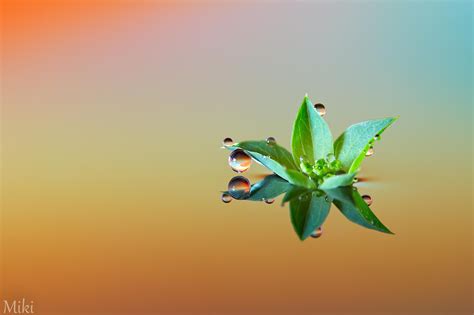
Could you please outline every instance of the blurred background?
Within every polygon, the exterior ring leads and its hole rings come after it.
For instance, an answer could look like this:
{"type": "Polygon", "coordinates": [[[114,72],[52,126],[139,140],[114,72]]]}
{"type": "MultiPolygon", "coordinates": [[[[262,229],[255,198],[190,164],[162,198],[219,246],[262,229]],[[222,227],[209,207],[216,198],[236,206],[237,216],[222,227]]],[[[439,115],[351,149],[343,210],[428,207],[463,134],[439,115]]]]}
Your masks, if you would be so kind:
{"type": "MultiPolygon", "coordinates": [[[[34,300],[36,314],[435,314],[469,314],[473,313],[472,214],[472,11],[472,1],[377,1],[301,2],[231,1],[227,2],[91,1],[5,1],[1,1],[2,121],[1,298],[34,300]],[[301,242],[292,229],[287,208],[279,203],[221,202],[220,194],[234,174],[227,164],[228,152],[220,148],[222,139],[229,136],[238,141],[273,137],[288,149],[294,117],[305,93],[327,107],[326,118],[336,138],[348,125],[365,120],[400,115],[400,119],[386,131],[375,147],[375,154],[364,161],[361,176],[371,180],[359,183],[359,191],[373,196],[372,211],[397,235],[387,235],[353,225],[333,207],[325,224],[323,237],[301,242]]],[[[246,175],[254,183],[267,171],[254,163],[246,175]]]]}

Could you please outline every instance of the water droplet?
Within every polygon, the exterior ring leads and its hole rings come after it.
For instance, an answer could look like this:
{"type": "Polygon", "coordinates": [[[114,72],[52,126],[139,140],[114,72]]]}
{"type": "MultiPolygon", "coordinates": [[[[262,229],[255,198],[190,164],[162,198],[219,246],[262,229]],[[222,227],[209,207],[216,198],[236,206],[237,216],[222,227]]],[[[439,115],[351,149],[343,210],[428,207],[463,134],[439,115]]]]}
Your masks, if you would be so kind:
{"type": "Polygon", "coordinates": [[[357,183],[359,181],[357,177],[354,177],[353,179],[353,183],[357,183]]]}
{"type": "Polygon", "coordinates": [[[313,238],[317,238],[321,237],[323,230],[322,232],[322,227],[319,227],[315,230],[314,230],[313,234],[312,232],[310,236],[313,238]]]}
{"type": "Polygon", "coordinates": [[[244,152],[244,151],[240,149],[235,149],[230,155],[228,160],[230,167],[236,172],[240,172],[238,173],[244,172],[249,169],[250,165],[251,165],[252,161],[251,157],[244,152]]]}
{"type": "Polygon", "coordinates": [[[334,154],[330,153],[326,156],[326,161],[330,162],[334,162],[336,159],[334,154]]]}
{"type": "Polygon", "coordinates": [[[265,201],[264,199],[265,203],[270,204],[274,203],[275,199],[265,199],[265,201]]]}
{"type": "Polygon", "coordinates": [[[276,139],[273,137],[268,137],[266,140],[267,144],[271,145],[276,144],[276,139]]]}
{"type": "Polygon", "coordinates": [[[226,193],[222,193],[221,199],[224,203],[228,203],[232,201],[232,196],[230,194],[226,193]]]}
{"type": "Polygon", "coordinates": [[[370,156],[374,154],[374,150],[373,147],[369,147],[369,148],[366,153],[365,155],[368,156],[370,156]]]}
{"type": "Polygon", "coordinates": [[[365,201],[368,206],[370,206],[371,205],[373,201],[370,195],[363,195],[362,197],[364,201],[365,201]]]}
{"type": "Polygon", "coordinates": [[[248,179],[242,176],[236,176],[231,179],[228,184],[228,189],[229,193],[233,198],[238,199],[242,199],[247,196],[247,195],[250,191],[250,183],[248,179]]]}
{"type": "Polygon", "coordinates": [[[232,138],[227,137],[227,139],[226,137],[223,141],[223,145],[226,146],[230,146],[234,144],[234,142],[232,138]]]}
{"type": "Polygon", "coordinates": [[[376,134],[374,138],[375,142],[376,141],[381,139],[381,136],[378,134],[376,134]]]}
{"type": "Polygon", "coordinates": [[[318,103],[314,105],[314,107],[320,116],[324,116],[326,113],[326,109],[324,105],[320,103],[318,103]]]}
{"type": "Polygon", "coordinates": [[[326,200],[324,201],[329,202],[329,198],[326,194],[325,199],[326,200]]]}

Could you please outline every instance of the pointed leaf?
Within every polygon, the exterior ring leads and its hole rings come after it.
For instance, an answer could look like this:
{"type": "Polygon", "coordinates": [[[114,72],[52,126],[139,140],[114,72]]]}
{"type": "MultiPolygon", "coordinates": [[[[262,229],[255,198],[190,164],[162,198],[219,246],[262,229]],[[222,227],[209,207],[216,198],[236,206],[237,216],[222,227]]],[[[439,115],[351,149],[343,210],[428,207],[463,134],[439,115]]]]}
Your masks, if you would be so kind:
{"type": "Polygon", "coordinates": [[[286,192],[285,196],[283,197],[282,204],[283,205],[289,201],[290,201],[295,198],[308,191],[308,189],[301,186],[291,185],[290,189],[286,192]]]}
{"type": "Polygon", "coordinates": [[[301,157],[304,157],[309,163],[314,164],[314,161],[321,158],[325,158],[329,153],[333,153],[332,136],[329,128],[325,120],[320,116],[307,96],[306,95],[299,110],[294,124],[292,138],[292,149],[295,162],[299,165],[301,157]]]}
{"type": "Polygon", "coordinates": [[[306,175],[298,171],[294,170],[286,170],[286,173],[288,177],[288,180],[291,184],[307,188],[309,189],[316,188],[316,183],[310,178],[306,175]]]}
{"type": "Polygon", "coordinates": [[[241,148],[255,160],[269,169],[281,177],[289,181],[289,177],[286,172],[287,169],[299,170],[297,166],[294,162],[291,153],[277,144],[269,144],[265,140],[260,141],[246,141],[235,144],[226,148],[231,149],[241,148]]]}
{"type": "Polygon", "coordinates": [[[363,199],[359,193],[351,187],[341,187],[336,189],[325,190],[326,193],[333,198],[333,202],[346,218],[355,223],[364,227],[386,233],[393,234],[387,227],[383,225],[363,199]]]}
{"type": "Polygon", "coordinates": [[[265,177],[262,181],[256,183],[251,186],[249,196],[246,200],[261,201],[271,199],[273,199],[286,192],[291,188],[291,184],[287,181],[276,175],[270,175],[265,177]]]}
{"type": "Polygon", "coordinates": [[[341,161],[344,170],[349,173],[357,172],[363,159],[364,159],[370,143],[376,135],[381,135],[382,132],[394,122],[398,118],[384,118],[386,119],[371,120],[352,125],[342,134],[337,139],[334,144],[334,149],[336,158],[341,161]]]}
{"type": "Polygon", "coordinates": [[[310,236],[312,232],[323,224],[329,212],[331,201],[326,194],[319,191],[309,191],[309,190],[290,200],[290,216],[295,231],[300,239],[303,240],[310,236]]]}
{"type": "Polygon", "coordinates": [[[336,175],[324,180],[324,182],[318,187],[321,189],[331,189],[344,186],[348,186],[352,185],[353,181],[354,178],[356,174],[354,173],[348,173],[350,174],[346,174],[336,175]]]}

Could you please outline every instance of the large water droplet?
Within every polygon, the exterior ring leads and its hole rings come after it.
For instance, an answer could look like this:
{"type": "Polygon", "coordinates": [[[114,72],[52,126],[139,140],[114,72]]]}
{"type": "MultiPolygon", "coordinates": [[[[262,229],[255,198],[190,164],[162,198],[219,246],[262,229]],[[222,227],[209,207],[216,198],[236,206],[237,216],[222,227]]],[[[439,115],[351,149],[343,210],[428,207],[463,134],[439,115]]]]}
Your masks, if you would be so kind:
{"type": "Polygon", "coordinates": [[[240,172],[238,173],[244,172],[249,169],[250,165],[251,165],[252,161],[251,157],[244,152],[244,151],[240,149],[235,149],[230,155],[228,160],[230,167],[236,172],[240,172]]]}
{"type": "Polygon", "coordinates": [[[370,206],[371,205],[373,201],[370,195],[363,195],[362,197],[364,201],[365,201],[368,206],[370,206]]]}
{"type": "Polygon", "coordinates": [[[226,193],[222,193],[221,199],[224,203],[228,203],[232,201],[232,196],[230,194],[226,193]]]}
{"type": "Polygon", "coordinates": [[[326,109],[324,105],[320,103],[318,103],[314,105],[314,107],[320,116],[324,116],[326,113],[326,109]]]}
{"type": "Polygon", "coordinates": [[[322,232],[322,227],[319,227],[315,230],[314,230],[313,234],[312,232],[310,236],[313,238],[317,238],[321,237],[323,230],[322,232]]]}
{"type": "Polygon", "coordinates": [[[368,156],[370,156],[374,154],[374,150],[373,147],[369,147],[369,148],[366,153],[365,155],[368,156]]]}
{"type": "Polygon", "coordinates": [[[267,144],[271,145],[276,144],[276,139],[273,137],[268,137],[266,140],[267,144]]]}
{"type": "Polygon", "coordinates": [[[275,199],[265,199],[265,201],[264,199],[265,203],[270,204],[274,203],[275,199]]]}
{"type": "MultiPolygon", "coordinates": [[[[360,180],[356,177],[353,178],[353,183],[356,183],[360,180]]],[[[355,187],[354,186],[354,188],[355,188],[355,187]]]]}
{"type": "Polygon", "coordinates": [[[223,141],[223,145],[226,146],[230,146],[234,144],[234,142],[232,138],[227,137],[227,139],[226,137],[223,141]]]}
{"type": "Polygon", "coordinates": [[[250,183],[248,179],[242,176],[236,176],[231,179],[228,184],[228,189],[229,193],[233,198],[237,199],[241,199],[247,196],[250,191],[250,183]]]}

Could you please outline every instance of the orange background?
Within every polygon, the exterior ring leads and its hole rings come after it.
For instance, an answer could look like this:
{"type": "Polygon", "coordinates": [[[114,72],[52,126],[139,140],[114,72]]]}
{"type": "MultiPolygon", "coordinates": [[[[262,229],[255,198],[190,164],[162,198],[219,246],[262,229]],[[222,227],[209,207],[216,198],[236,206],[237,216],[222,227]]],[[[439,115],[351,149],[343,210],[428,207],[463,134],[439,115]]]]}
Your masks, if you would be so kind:
{"type": "MultiPolygon", "coordinates": [[[[235,2],[231,4],[115,1],[2,1],[2,222],[1,231],[2,299],[33,299],[36,314],[187,314],[312,314],[317,313],[472,314],[472,5],[468,2],[296,3],[235,2]],[[352,123],[368,119],[400,115],[400,119],[384,134],[373,156],[364,161],[362,175],[372,180],[360,183],[359,190],[374,197],[373,211],[397,235],[391,236],[364,229],[347,221],[334,206],[325,224],[323,237],[300,242],[292,229],[287,207],[236,201],[224,205],[219,198],[233,174],[226,164],[227,153],[219,149],[221,139],[230,136],[237,140],[273,137],[288,149],[293,117],[305,92],[328,108],[326,118],[336,136],[352,123]]],[[[247,174],[254,183],[265,170],[254,164],[247,174]]]]}

